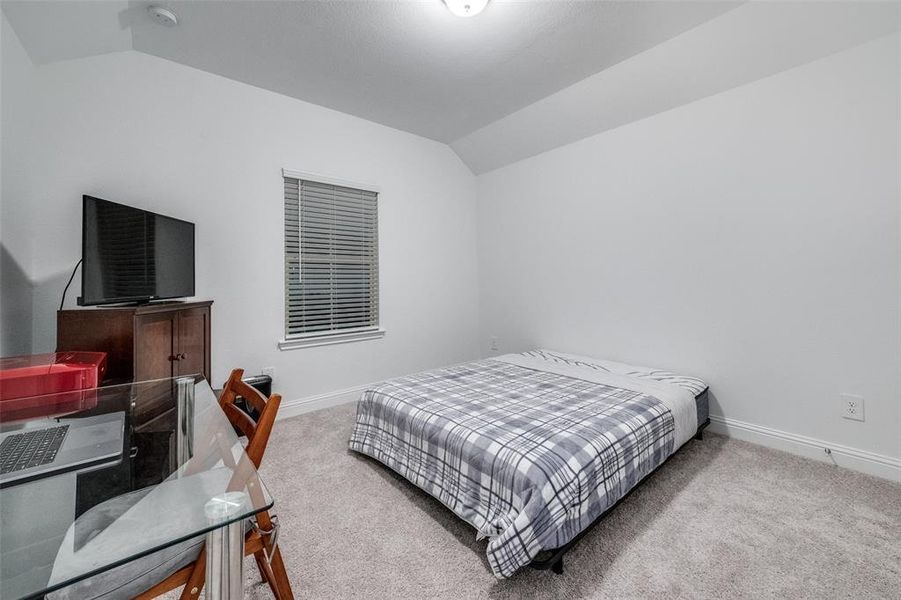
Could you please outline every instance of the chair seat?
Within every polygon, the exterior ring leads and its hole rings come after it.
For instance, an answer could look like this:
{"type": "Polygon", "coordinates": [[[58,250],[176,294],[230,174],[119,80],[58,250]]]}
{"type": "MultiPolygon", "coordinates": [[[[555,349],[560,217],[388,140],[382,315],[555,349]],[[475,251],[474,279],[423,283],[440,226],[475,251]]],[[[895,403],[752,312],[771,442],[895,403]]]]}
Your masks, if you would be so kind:
{"type": "Polygon", "coordinates": [[[80,581],[47,595],[47,600],[84,600],[93,599],[112,600],[132,598],[196,560],[204,544],[204,535],[165,549],[80,581]]]}
{"type": "MultiPolygon", "coordinates": [[[[47,595],[47,600],[80,600],[97,599],[108,600],[133,598],[196,560],[204,544],[205,536],[201,535],[82,580],[47,595]]],[[[73,526],[79,531],[86,532],[88,539],[103,530],[143,498],[150,490],[146,489],[132,492],[113,498],[94,507],[82,515],[73,526]]],[[[245,523],[245,533],[253,527],[249,518],[245,523]]]]}

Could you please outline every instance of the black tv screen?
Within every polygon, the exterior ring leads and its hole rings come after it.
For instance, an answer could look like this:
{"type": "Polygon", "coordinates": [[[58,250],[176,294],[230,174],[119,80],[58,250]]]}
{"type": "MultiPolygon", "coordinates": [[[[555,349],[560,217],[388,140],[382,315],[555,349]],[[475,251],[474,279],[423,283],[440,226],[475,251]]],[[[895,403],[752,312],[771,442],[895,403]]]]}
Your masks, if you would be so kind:
{"type": "Polygon", "coordinates": [[[79,305],[137,302],[193,296],[195,291],[194,262],[194,224],[173,218],[89,196],[83,196],[82,264],[82,294],[79,305]]]}

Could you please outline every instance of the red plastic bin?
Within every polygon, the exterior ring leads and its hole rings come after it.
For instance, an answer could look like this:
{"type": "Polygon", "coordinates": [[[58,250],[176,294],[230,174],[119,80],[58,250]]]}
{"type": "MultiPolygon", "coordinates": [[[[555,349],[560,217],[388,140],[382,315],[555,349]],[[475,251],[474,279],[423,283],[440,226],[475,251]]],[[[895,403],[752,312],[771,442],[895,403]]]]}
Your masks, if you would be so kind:
{"type": "Polygon", "coordinates": [[[97,388],[102,382],[106,369],[106,352],[59,352],[46,354],[0,358],[0,419],[5,421],[55,415],[89,409],[96,405],[96,394],[86,394],[81,391],[97,388]]]}

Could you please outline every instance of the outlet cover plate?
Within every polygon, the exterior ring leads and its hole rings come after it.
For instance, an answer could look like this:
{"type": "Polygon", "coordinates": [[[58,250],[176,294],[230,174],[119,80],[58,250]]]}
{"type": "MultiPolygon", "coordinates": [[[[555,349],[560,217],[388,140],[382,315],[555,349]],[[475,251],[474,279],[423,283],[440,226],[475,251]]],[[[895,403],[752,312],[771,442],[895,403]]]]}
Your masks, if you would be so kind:
{"type": "Polygon", "coordinates": [[[864,402],[864,398],[861,396],[850,394],[840,394],[843,418],[852,420],[861,421],[865,421],[864,402]]]}

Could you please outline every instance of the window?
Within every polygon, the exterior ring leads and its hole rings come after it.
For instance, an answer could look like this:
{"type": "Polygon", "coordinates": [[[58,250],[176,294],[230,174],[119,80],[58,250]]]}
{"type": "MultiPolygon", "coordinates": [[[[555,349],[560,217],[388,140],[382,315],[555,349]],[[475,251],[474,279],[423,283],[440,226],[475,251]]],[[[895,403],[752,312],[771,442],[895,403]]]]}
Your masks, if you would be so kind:
{"type": "Polygon", "coordinates": [[[378,253],[377,192],[306,177],[286,171],[284,175],[285,239],[285,340],[279,344],[281,349],[341,342],[381,336],[384,332],[379,329],[378,308],[378,253]]]}

